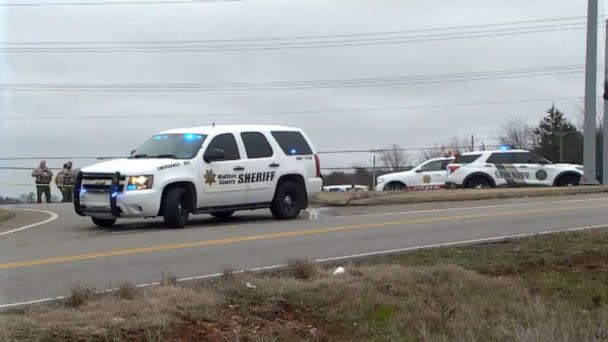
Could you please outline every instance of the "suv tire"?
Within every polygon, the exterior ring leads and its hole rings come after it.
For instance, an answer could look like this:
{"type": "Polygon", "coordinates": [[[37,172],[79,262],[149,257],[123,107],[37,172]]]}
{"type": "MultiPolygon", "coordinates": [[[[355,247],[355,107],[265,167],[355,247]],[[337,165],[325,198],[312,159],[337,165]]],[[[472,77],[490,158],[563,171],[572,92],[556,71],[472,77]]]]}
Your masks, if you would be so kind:
{"type": "Polygon", "coordinates": [[[220,219],[224,219],[224,220],[229,218],[233,215],[235,211],[219,211],[215,212],[212,212],[209,214],[216,218],[220,219]]]}
{"type": "Polygon", "coordinates": [[[104,218],[91,217],[92,221],[96,226],[101,227],[110,227],[114,225],[116,221],[116,219],[102,219],[104,218]]]}
{"type": "Polygon", "coordinates": [[[272,215],[277,219],[285,220],[297,218],[301,210],[305,205],[306,200],[305,198],[306,194],[299,184],[291,181],[284,181],[279,184],[270,208],[272,215]]]}
{"type": "Polygon", "coordinates": [[[468,180],[466,184],[466,188],[487,188],[491,187],[491,183],[485,178],[480,176],[476,176],[468,180]]]}
{"type": "Polygon", "coordinates": [[[166,192],[163,204],[164,221],[167,226],[173,228],[182,228],[188,224],[189,216],[189,209],[185,200],[186,190],[182,188],[172,188],[166,192]]]}
{"type": "Polygon", "coordinates": [[[404,184],[400,182],[394,182],[396,181],[388,183],[384,188],[384,191],[403,191],[407,190],[407,186],[404,184]]]}
{"type": "Polygon", "coordinates": [[[578,186],[581,178],[573,175],[565,175],[559,179],[556,185],[559,187],[563,187],[578,186]]]}

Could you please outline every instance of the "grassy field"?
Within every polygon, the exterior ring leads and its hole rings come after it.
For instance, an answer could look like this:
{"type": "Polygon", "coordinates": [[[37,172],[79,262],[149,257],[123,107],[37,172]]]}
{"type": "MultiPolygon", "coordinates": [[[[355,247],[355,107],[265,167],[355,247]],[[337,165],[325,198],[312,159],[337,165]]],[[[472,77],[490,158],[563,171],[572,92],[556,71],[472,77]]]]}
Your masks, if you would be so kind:
{"type": "Polygon", "coordinates": [[[577,233],[549,235],[502,243],[431,250],[401,255],[369,259],[345,265],[346,274],[332,275],[333,268],[324,268],[302,260],[292,261],[285,271],[262,274],[234,274],[227,270],[223,277],[210,281],[176,285],[170,276],[162,285],[139,290],[130,284],[123,284],[112,294],[96,295],[86,286],[75,287],[66,303],[34,307],[0,315],[0,341],[302,341],[388,341],[608,341],[608,229],[577,233]]]}
{"type": "Polygon", "coordinates": [[[0,209],[0,222],[5,221],[6,221],[15,217],[15,214],[11,211],[4,209],[0,209]]]}

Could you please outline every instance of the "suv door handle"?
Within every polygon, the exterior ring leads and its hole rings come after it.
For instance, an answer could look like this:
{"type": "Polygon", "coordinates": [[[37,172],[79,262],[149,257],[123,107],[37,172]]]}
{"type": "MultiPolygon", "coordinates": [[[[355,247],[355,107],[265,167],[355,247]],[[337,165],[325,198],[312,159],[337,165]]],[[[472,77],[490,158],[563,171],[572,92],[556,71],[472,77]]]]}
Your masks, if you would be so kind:
{"type": "Polygon", "coordinates": [[[528,166],[522,165],[523,166],[519,166],[519,168],[528,168],[528,166]]]}
{"type": "Polygon", "coordinates": [[[280,165],[276,163],[272,163],[268,165],[270,166],[268,167],[273,167],[273,168],[281,166],[280,165]]]}
{"type": "Polygon", "coordinates": [[[245,170],[245,168],[241,166],[237,166],[232,169],[235,171],[241,171],[245,170]]]}

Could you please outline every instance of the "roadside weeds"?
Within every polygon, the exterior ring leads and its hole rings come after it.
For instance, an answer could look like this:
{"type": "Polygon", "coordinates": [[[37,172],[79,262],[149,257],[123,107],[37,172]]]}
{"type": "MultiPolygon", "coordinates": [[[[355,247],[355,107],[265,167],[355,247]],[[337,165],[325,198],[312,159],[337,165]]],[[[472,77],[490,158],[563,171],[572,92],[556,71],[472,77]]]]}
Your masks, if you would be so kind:
{"type": "Polygon", "coordinates": [[[296,340],[319,341],[346,340],[478,341],[603,341],[608,339],[608,243],[608,229],[597,229],[584,232],[555,234],[482,245],[444,248],[373,258],[342,264],[346,272],[332,276],[334,268],[313,263],[309,260],[292,259],[284,270],[259,273],[237,273],[227,267],[221,277],[178,285],[170,275],[158,286],[139,288],[125,282],[113,293],[92,296],[89,288],[83,285],[74,288],[70,297],[64,304],[32,306],[20,312],[0,314],[0,341],[15,341],[259,341],[296,340]]]}

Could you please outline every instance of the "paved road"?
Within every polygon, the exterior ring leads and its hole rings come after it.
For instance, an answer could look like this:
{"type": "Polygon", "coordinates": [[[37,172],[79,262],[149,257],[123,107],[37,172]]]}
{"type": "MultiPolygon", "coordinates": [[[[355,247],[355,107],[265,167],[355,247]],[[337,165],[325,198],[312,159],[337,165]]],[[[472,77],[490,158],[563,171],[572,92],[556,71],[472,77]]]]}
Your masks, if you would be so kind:
{"type": "Polygon", "coordinates": [[[604,195],[575,196],[428,204],[386,207],[318,209],[311,215],[294,221],[274,221],[266,210],[240,213],[228,222],[222,222],[204,215],[196,218],[186,229],[165,229],[159,220],[126,221],[110,229],[97,228],[86,218],[75,216],[70,206],[58,204],[31,207],[58,213],[58,218],[48,223],[0,236],[0,308],[16,303],[65,295],[74,284],[81,283],[103,288],[125,281],[144,283],[159,281],[161,273],[186,277],[222,272],[225,268],[246,269],[285,263],[288,258],[330,258],[419,246],[580,227],[608,224],[608,198],[604,195]]]}

